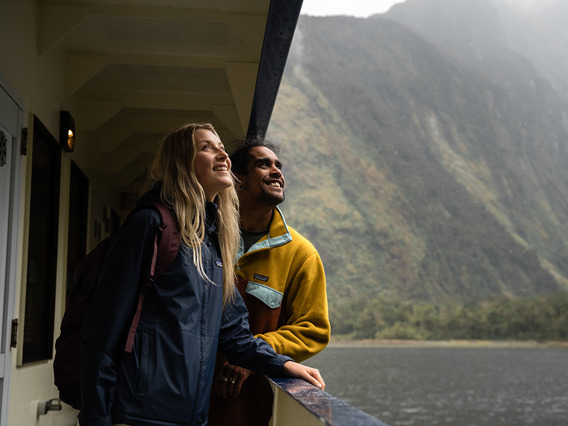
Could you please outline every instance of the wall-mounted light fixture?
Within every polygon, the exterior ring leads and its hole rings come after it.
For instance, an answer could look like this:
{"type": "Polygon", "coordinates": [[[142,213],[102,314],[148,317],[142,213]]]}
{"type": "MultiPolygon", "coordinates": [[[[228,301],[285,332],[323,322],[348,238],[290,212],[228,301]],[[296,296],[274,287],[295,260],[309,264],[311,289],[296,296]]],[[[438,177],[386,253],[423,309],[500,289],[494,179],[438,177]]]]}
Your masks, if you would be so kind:
{"type": "Polygon", "coordinates": [[[73,152],[74,148],[75,140],[75,123],[73,118],[68,111],[60,111],[60,132],[59,141],[62,148],[64,150],[67,152],[73,152]]]}

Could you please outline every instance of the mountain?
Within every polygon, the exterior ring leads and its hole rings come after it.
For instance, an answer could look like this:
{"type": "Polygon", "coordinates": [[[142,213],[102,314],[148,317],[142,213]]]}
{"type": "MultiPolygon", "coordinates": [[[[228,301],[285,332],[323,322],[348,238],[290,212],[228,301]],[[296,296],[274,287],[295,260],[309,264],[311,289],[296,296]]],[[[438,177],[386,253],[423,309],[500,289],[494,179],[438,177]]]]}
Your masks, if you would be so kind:
{"type": "MultiPolygon", "coordinates": [[[[340,323],[344,311],[356,309],[377,298],[395,295],[405,300],[424,300],[439,304],[455,301],[482,300],[499,294],[514,298],[568,291],[568,147],[568,102],[561,93],[562,81],[553,82],[529,54],[520,52],[511,41],[515,21],[513,13],[505,20],[506,5],[487,0],[409,0],[385,14],[366,18],[301,16],[267,137],[281,144],[287,195],[283,208],[289,224],[309,238],[320,252],[326,269],[332,320],[340,323]]],[[[557,48],[555,54],[568,55],[557,48]]]]}
{"type": "Polygon", "coordinates": [[[550,0],[546,2],[541,2],[540,7],[535,7],[529,10],[517,10],[501,6],[500,11],[507,41],[510,48],[529,58],[545,78],[549,80],[563,98],[568,101],[568,56],[565,49],[568,44],[568,32],[566,28],[566,22],[568,22],[568,3],[563,0],[550,0]]]}
{"type": "Polygon", "coordinates": [[[408,0],[404,3],[397,4],[384,16],[399,22],[414,30],[460,63],[473,65],[480,71],[485,72],[487,78],[511,75],[505,71],[522,70],[527,73],[532,65],[555,89],[564,99],[568,101],[568,56],[565,51],[568,44],[568,34],[565,23],[568,19],[568,3],[558,0],[551,0],[535,4],[529,10],[509,5],[511,0],[477,0],[473,2],[466,0],[408,0]]]}

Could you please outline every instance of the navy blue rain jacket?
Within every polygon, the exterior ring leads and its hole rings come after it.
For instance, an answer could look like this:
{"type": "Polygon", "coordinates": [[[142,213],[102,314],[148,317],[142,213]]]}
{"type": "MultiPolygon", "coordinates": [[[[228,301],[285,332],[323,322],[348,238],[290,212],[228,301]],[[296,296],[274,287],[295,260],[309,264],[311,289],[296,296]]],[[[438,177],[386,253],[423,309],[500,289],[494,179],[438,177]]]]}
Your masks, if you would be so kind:
{"type": "MultiPolygon", "coordinates": [[[[202,247],[204,270],[213,283],[205,281],[194,266],[192,250],[182,244],[176,258],[168,270],[160,276],[146,297],[131,354],[124,352],[125,335],[137,302],[139,288],[149,274],[155,233],[159,223],[159,214],[150,208],[139,210],[129,217],[111,243],[92,304],[83,328],[81,362],[81,383],[82,407],[79,418],[81,426],[98,425],[110,426],[113,422],[135,425],[206,425],[210,393],[217,349],[227,355],[231,363],[271,376],[281,375],[283,363],[291,358],[277,355],[268,344],[249,333],[247,308],[238,294],[235,303],[222,310],[222,267],[215,230],[216,206],[210,202],[207,206],[207,235],[202,247]]],[[[154,191],[143,197],[138,204],[158,200],[158,192],[154,191]]]]}

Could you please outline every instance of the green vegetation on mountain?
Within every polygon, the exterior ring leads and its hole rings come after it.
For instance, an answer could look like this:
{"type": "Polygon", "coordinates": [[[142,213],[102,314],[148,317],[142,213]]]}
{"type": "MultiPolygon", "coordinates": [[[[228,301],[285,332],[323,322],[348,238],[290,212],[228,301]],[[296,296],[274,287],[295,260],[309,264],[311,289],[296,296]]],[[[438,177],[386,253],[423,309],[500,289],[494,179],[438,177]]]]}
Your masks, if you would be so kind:
{"type": "Polygon", "coordinates": [[[283,208],[290,224],[309,238],[321,253],[327,275],[331,318],[335,333],[356,331],[353,322],[363,321],[359,314],[385,308],[381,301],[397,298],[406,303],[439,307],[454,303],[484,301],[499,295],[510,299],[560,293],[568,291],[568,145],[568,105],[528,60],[506,46],[497,10],[481,0],[476,11],[485,27],[466,22],[471,13],[457,8],[443,9],[449,0],[413,0],[386,15],[363,19],[344,17],[301,17],[267,138],[282,143],[287,200],[283,208]],[[428,18],[414,10],[419,5],[430,10],[428,18]],[[455,52],[463,46],[469,57],[466,61],[455,52]],[[409,16],[422,16],[420,29],[409,16]]]}
{"type": "Polygon", "coordinates": [[[341,319],[335,333],[359,339],[392,339],[437,340],[471,339],[488,340],[529,340],[552,341],[568,340],[568,294],[512,299],[501,296],[482,301],[473,301],[463,304],[450,304],[436,305],[430,302],[404,300],[395,296],[385,296],[371,301],[359,300],[360,311],[344,311],[348,316],[341,319]]]}

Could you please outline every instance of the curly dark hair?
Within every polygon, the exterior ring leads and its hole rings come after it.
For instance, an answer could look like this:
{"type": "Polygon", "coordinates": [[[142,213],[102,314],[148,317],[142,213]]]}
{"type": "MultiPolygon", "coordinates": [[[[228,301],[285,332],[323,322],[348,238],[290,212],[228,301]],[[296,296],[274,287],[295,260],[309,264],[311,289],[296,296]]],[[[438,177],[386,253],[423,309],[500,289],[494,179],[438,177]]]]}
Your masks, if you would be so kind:
{"type": "Polygon", "coordinates": [[[278,154],[280,150],[279,146],[258,136],[256,137],[243,139],[237,142],[237,149],[229,156],[232,164],[232,170],[234,174],[247,175],[249,170],[247,168],[250,161],[250,157],[249,153],[252,148],[259,146],[268,148],[276,154],[278,154]]]}

